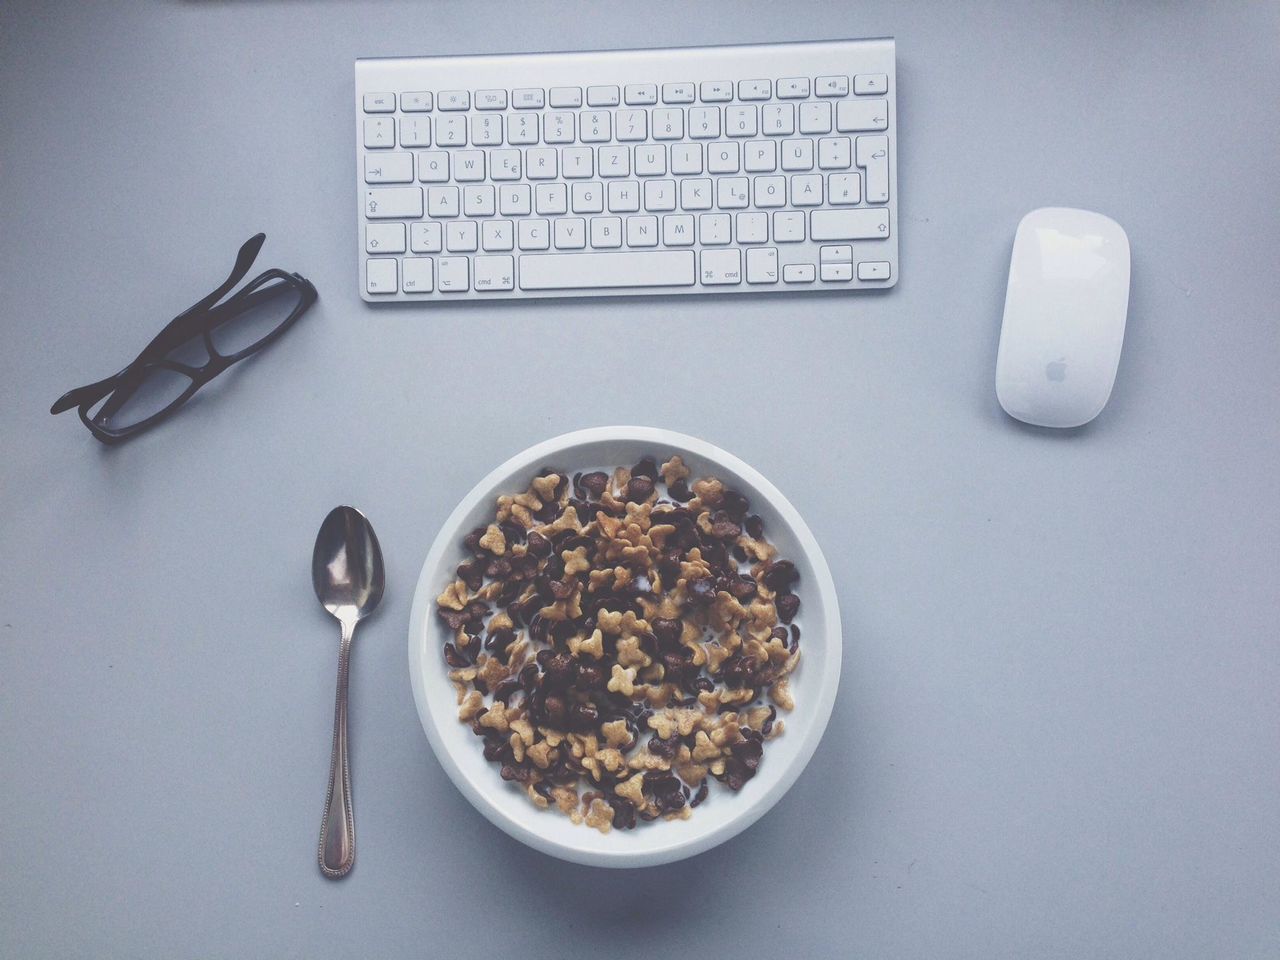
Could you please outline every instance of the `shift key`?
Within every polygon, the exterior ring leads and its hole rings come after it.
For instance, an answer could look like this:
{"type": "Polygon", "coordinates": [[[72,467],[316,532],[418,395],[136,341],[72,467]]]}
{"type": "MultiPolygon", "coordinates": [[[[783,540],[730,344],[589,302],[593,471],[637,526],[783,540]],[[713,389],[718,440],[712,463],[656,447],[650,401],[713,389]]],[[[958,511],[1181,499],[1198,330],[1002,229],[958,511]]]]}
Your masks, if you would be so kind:
{"type": "Polygon", "coordinates": [[[369,189],[365,191],[364,206],[365,216],[370,219],[380,219],[387,218],[396,219],[421,217],[423,213],[423,199],[421,187],[405,187],[403,188],[391,188],[369,189]]]}
{"type": "Polygon", "coordinates": [[[885,208],[863,209],[829,210],[816,210],[811,212],[810,236],[813,241],[823,241],[881,239],[890,236],[889,213],[885,208]]]}

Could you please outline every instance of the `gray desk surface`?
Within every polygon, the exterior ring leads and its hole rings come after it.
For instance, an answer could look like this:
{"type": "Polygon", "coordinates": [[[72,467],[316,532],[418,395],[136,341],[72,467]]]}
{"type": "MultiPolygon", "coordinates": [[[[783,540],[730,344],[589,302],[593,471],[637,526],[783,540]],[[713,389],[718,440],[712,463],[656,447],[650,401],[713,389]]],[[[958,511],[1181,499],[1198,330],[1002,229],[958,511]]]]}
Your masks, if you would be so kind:
{"type": "Polygon", "coordinates": [[[707,956],[1034,957],[1275,957],[1280,950],[1280,702],[1278,200],[1280,15],[1276,4],[1149,3],[997,6],[816,3],[518,3],[356,4],[339,2],[6,4],[0,10],[2,275],[0,591],[0,956],[13,957],[707,956]],[[657,424],[708,438],[752,462],[790,496],[818,534],[840,587],[847,637],[841,695],[815,762],[778,807],[747,834],[687,864],[623,874],[573,867],[523,848],[476,815],[440,770],[419,728],[406,673],[405,635],[414,577],[441,520],[478,477],[514,451],[561,431],[613,422],[657,424]],[[364,55],[661,45],[895,34],[899,41],[903,283],[887,297],[499,304],[431,312],[369,309],[357,297],[353,241],[352,58],[364,55]],[[1010,240],[1021,213],[1051,202],[1104,210],[1127,228],[1135,257],[1129,334],[1114,400],[1093,427],[1061,435],[1020,427],[1003,416],[993,397],[993,362],[1010,240]],[[217,280],[239,242],[259,229],[270,235],[262,260],[306,272],[322,291],[319,306],[269,354],[225,377],[167,427],[108,451],[47,407],[64,389],[114,370],[170,315],[217,280]],[[320,878],[313,854],[328,758],[336,631],[312,599],[307,562],[319,519],[341,501],[358,503],[376,523],[391,569],[386,605],[357,639],[352,697],[360,863],[341,885],[320,878]],[[647,355],[655,367],[620,376],[647,355]]]}

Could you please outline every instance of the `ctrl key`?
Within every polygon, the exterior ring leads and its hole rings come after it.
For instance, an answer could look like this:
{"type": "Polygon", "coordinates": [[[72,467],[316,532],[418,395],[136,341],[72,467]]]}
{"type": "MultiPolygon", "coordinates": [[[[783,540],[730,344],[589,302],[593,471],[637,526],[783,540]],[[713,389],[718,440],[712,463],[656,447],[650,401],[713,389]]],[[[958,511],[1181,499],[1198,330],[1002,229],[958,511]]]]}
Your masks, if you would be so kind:
{"type": "Polygon", "coordinates": [[[396,258],[378,258],[366,260],[366,290],[370,295],[391,294],[397,293],[398,288],[397,263],[396,258]]]}
{"type": "Polygon", "coordinates": [[[402,262],[404,292],[410,294],[425,294],[433,292],[434,288],[433,259],[429,257],[405,257],[402,262]]]}

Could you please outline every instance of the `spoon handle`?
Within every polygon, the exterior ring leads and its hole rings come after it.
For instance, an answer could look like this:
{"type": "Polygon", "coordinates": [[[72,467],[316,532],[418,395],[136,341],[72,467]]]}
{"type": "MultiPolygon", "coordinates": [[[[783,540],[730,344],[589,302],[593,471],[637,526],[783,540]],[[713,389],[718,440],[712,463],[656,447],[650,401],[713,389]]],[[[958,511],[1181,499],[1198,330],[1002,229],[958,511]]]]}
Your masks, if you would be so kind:
{"type": "Polygon", "coordinates": [[[334,879],[342,878],[352,869],[355,857],[355,837],[349,764],[347,727],[349,656],[355,621],[343,621],[337,684],[333,740],[329,781],[318,851],[319,868],[325,876],[334,879]]]}

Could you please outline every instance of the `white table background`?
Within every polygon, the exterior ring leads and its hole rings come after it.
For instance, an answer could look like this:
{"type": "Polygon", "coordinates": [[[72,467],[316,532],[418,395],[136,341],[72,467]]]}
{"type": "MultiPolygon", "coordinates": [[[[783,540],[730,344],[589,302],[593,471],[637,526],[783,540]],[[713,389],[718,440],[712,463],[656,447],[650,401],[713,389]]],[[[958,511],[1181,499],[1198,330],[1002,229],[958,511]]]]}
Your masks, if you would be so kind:
{"type": "Polygon", "coordinates": [[[0,955],[7,957],[1175,957],[1274,958],[1280,951],[1280,523],[1279,8],[1276,3],[929,4],[813,2],[482,3],[190,2],[0,4],[0,399],[0,955]],[[441,772],[419,728],[406,672],[405,633],[415,574],[441,521],[476,479],[518,449],[565,430],[625,421],[701,435],[752,462],[790,497],[818,535],[839,585],[846,637],[841,696],[814,763],[778,807],[745,835],[687,863],[624,874],[574,867],[522,848],[476,814],[441,772]],[[887,296],[675,299],[376,310],[358,300],[353,231],[352,61],[356,56],[667,45],[883,35],[898,37],[902,283],[887,296]],[[1045,203],[1103,210],[1128,230],[1134,258],[1130,324],[1116,392],[1096,424],[1068,434],[1024,428],[1002,416],[993,395],[993,365],[1010,241],[1019,216],[1045,203]],[[269,235],[259,264],[300,270],[320,288],[320,303],[270,352],[222,377],[173,421],[118,450],[99,447],[73,418],[46,412],[62,391],[118,369],[166,320],[222,278],[239,243],[260,229],[269,235]],[[351,721],[360,859],[347,882],[323,881],[313,861],[328,759],[337,630],[311,596],[308,559],[319,520],[339,501],[360,505],[376,524],[390,568],[386,602],[355,641],[351,721]]]}

